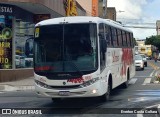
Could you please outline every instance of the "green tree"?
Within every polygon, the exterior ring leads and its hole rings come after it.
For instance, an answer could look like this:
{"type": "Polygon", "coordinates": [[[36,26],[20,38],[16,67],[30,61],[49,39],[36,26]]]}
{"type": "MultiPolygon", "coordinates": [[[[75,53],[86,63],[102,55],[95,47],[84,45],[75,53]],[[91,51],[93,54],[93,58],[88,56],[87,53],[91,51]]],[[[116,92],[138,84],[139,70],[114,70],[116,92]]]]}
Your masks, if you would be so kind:
{"type": "Polygon", "coordinates": [[[156,36],[153,36],[146,38],[145,44],[147,45],[151,45],[150,44],[155,46],[159,48],[157,49],[160,50],[160,35],[156,36]]]}

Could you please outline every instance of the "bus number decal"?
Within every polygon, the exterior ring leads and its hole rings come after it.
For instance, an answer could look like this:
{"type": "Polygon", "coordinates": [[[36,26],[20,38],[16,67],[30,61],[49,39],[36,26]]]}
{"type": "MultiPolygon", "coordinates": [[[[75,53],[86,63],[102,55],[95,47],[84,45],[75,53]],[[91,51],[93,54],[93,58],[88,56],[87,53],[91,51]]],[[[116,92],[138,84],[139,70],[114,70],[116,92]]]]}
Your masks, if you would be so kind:
{"type": "Polygon", "coordinates": [[[38,28],[36,28],[35,31],[35,38],[38,38],[39,36],[40,29],[38,28]]]}
{"type": "Polygon", "coordinates": [[[76,83],[83,83],[84,81],[84,80],[81,76],[81,78],[69,79],[68,78],[67,82],[76,83]]]}

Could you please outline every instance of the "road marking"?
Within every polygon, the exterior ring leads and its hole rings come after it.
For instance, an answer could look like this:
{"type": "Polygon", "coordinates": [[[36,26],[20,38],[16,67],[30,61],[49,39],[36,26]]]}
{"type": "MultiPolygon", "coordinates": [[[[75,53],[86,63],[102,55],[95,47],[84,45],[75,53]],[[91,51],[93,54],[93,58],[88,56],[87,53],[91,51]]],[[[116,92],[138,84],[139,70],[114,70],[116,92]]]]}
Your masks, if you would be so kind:
{"type": "Polygon", "coordinates": [[[151,78],[146,78],[143,83],[142,85],[145,85],[150,83],[151,82],[151,78]]]}
{"type": "Polygon", "coordinates": [[[135,83],[137,80],[137,78],[132,78],[129,82],[129,84],[135,84],[135,83]]]}
{"type": "Polygon", "coordinates": [[[137,117],[143,117],[143,114],[137,114],[137,117]]]}
{"type": "Polygon", "coordinates": [[[153,69],[154,67],[154,70],[158,70],[160,68],[153,63],[149,62],[148,63],[153,69]]]}
{"type": "Polygon", "coordinates": [[[152,77],[155,71],[154,69],[153,71],[150,75],[150,77],[152,77]]]}
{"type": "Polygon", "coordinates": [[[149,78],[152,78],[154,76],[134,76],[134,78],[147,78],[145,77],[149,78]]]}

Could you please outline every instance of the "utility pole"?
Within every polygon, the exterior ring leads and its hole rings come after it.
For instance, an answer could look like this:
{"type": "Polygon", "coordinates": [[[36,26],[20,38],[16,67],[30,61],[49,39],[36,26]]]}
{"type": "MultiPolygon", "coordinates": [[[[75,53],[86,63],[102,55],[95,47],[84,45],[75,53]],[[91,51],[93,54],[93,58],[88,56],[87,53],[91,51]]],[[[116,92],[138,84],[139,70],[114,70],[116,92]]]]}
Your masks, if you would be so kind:
{"type": "Polygon", "coordinates": [[[103,5],[102,3],[103,11],[103,17],[104,19],[107,18],[107,0],[103,0],[103,5]]]}
{"type": "Polygon", "coordinates": [[[98,13],[99,17],[106,19],[108,14],[107,13],[107,0],[98,0],[98,13]]]}

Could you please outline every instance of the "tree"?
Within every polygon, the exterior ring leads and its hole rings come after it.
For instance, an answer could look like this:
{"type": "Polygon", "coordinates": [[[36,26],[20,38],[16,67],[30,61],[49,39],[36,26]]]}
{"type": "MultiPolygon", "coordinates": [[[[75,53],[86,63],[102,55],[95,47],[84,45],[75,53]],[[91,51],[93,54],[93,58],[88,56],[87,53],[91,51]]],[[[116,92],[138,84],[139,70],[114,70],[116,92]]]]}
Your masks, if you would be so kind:
{"type": "Polygon", "coordinates": [[[156,36],[153,36],[146,38],[145,44],[148,45],[153,45],[157,47],[159,51],[160,49],[160,35],[156,36]]]}

